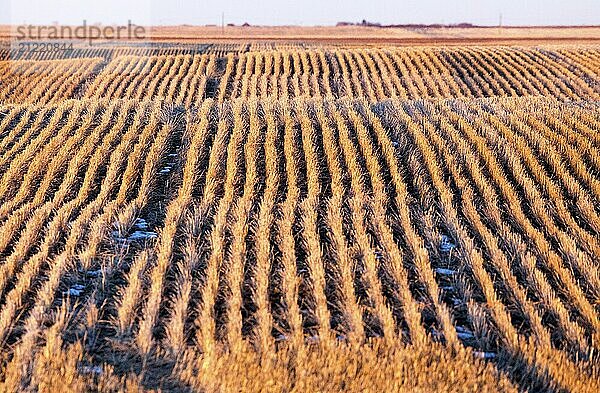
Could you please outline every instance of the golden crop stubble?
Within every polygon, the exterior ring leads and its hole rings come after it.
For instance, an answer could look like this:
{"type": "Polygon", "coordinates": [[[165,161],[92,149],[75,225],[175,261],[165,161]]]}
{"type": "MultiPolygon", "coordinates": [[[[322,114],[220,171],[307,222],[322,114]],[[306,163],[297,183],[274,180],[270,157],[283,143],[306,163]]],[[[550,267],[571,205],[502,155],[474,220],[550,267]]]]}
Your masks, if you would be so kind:
{"type": "Polygon", "coordinates": [[[284,131],[283,154],[285,161],[285,173],[287,181],[286,197],[281,208],[281,217],[277,222],[278,232],[277,236],[281,251],[282,277],[282,289],[286,311],[286,316],[288,325],[291,345],[297,348],[302,345],[303,335],[303,322],[299,306],[299,288],[302,278],[298,276],[296,261],[296,245],[294,240],[295,236],[293,228],[300,198],[300,190],[298,186],[298,172],[299,168],[296,162],[299,154],[294,142],[296,121],[293,117],[288,102],[284,101],[281,108],[281,113],[284,123],[284,131]]]}
{"type": "MultiPolygon", "coordinates": [[[[148,298],[142,313],[143,317],[136,338],[136,342],[144,354],[148,353],[154,343],[152,336],[152,330],[156,322],[160,305],[166,270],[171,262],[173,247],[173,238],[177,231],[179,217],[172,212],[178,208],[171,205],[167,211],[164,225],[156,245],[156,263],[150,274],[151,282],[148,298]]],[[[165,124],[160,127],[153,144],[148,152],[144,166],[138,196],[129,204],[137,209],[145,207],[155,185],[161,160],[168,148],[170,135],[173,131],[174,126],[170,124],[165,124]]]]}
{"type": "Polygon", "coordinates": [[[90,107],[79,111],[74,108],[75,115],[61,130],[59,134],[62,138],[46,145],[33,160],[26,173],[16,194],[10,199],[6,200],[0,208],[0,219],[4,217],[16,207],[29,200],[35,204],[41,203],[45,198],[46,193],[51,192],[52,183],[56,183],[67,166],[67,159],[73,156],[74,151],[80,151],[81,146],[88,138],[92,130],[91,124],[98,108],[98,103],[91,103],[90,107]],[[34,190],[32,185],[38,184],[38,188],[34,190]],[[80,115],[84,119],[77,119],[80,115]]]}
{"type": "Polygon", "coordinates": [[[315,148],[316,140],[314,129],[306,117],[302,99],[294,100],[292,109],[300,124],[301,140],[301,147],[304,153],[304,160],[306,164],[306,174],[308,191],[306,197],[299,204],[300,217],[302,232],[302,244],[305,248],[306,256],[306,266],[310,280],[309,286],[312,311],[316,326],[316,334],[321,342],[328,343],[332,339],[331,324],[331,318],[326,291],[326,261],[323,257],[323,251],[320,245],[318,216],[320,207],[320,190],[318,158],[315,148]]]}
{"type": "Polygon", "coordinates": [[[303,52],[304,56],[308,56],[307,63],[307,69],[311,69],[309,77],[310,79],[310,84],[313,92],[313,96],[317,98],[321,98],[323,94],[327,94],[322,91],[322,83],[329,83],[324,77],[323,72],[319,63],[319,60],[314,49],[309,51],[303,52]]]}
{"type": "MultiPolygon", "coordinates": [[[[551,178],[543,167],[543,165],[530,147],[526,139],[521,135],[511,130],[498,119],[492,118],[493,124],[511,144],[503,150],[506,154],[511,150],[515,148],[520,152],[520,156],[524,163],[528,168],[528,172],[533,174],[538,185],[541,186],[543,192],[549,196],[556,207],[556,211],[560,217],[576,235],[580,240],[580,245],[592,253],[598,253],[597,240],[590,234],[580,227],[576,220],[577,216],[574,216],[569,210],[567,202],[564,198],[560,186],[551,178]]],[[[585,196],[583,198],[579,198],[577,203],[582,211],[592,220],[595,215],[590,203],[585,196]]],[[[517,129],[524,124],[517,122],[511,115],[508,120],[509,124],[517,125],[517,129]]],[[[518,165],[520,169],[523,168],[519,162],[513,160],[514,165],[518,165]]],[[[562,169],[558,168],[557,171],[563,173],[562,169]]]]}
{"type": "Polygon", "coordinates": [[[452,60],[447,59],[442,50],[431,48],[433,49],[424,49],[425,53],[431,60],[438,70],[443,74],[450,85],[453,86],[453,96],[461,98],[463,97],[471,99],[475,96],[472,91],[462,78],[460,78],[461,70],[452,60]]]}
{"type": "MultiPolygon", "coordinates": [[[[167,210],[168,221],[174,220],[180,225],[188,221],[182,221],[185,214],[190,208],[193,202],[193,192],[201,166],[199,161],[209,137],[210,113],[214,103],[210,99],[203,102],[197,117],[201,121],[197,122],[195,118],[189,117],[186,122],[191,138],[186,154],[183,166],[183,181],[177,192],[177,197],[172,201],[167,210]]],[[[185,258],[179,265],[179,275],[177,281],[179,290],[173,302],[173,313],[168,319],[166,328],[169,346],[177,352],[183,350],[185,343],[185,335],[184,331],[188,305],[191,294],[191,272],[194,267],[195,262],[185,258]]],[[[174,238],[163,240],[166,242],[173,242],[174,238]]]]}
{"type": "Polygon", "coordinates": [[[525,49],[512,49],[507,51],[526,71],[533,80],[538,80],[545,86],[552,96],[563,100],[576,99],[573,92],[563,83],[556,79],[546,68],[546,67],[535,62],[529,55],[529,50],[525,49]]]}
{"type": "Polygon", "coordinates": [[[414,52],[418,66],[420,64],[426,74],[426,78],[428,78],[428,83],[434,86],[434,89],[438,90],[439,97],[449,98],[452,97],[461,97],[462,95],[460,91],[455,84],[453,78],[448,78],[449,74],[448,70],[442,68],[438,68],[438,63],[432,61],[427,50],[426,49],[422,49],[414,52]]]}
{"type": "Polygon", "coordinates": [[[600,97],[600,96],[590,85],[590,83],[579,77],[571,71],[571,67],[567,67],[558,59],[553,58],[543,51],[538,49],[530,51],[530,57],[541,66],[551,71],[558,84],[563,84],[571,90],[572,90],[574,95],[572,98],[585,98],[597,101],[600,97]]]}
{"type": "MultiPolygon", "coordinates": [[[[21,235],[13,253],[7,259],[0,269],[0,293],[2,292],[9,277],[13,275],[18,263],[33,245],[37,237],[45,233],[34,224],[45,225],[45,221],[39,217],[47,217],[51,210],[56,210],[56,217],[60,217],[65,211],[72,211],[73,202],[76,202],[79,197],[68,202],[64,199],[77,187],[77,172],[81,170],[84,163],[89,162],[88,171],[93,173],[94,162],[91,156],[92,149],[97,148],[98,138],[102,138],[102,133],[106,131],[106,127],[120,104],[116,103],[106,110],[102,122],[95,128],[94,137],[89,139],[86,143],[87,147],[81,151],[69,164],[63,182],[54,195],[52,201],[39,205],[44,201],[40,200],[38,204],[30,203],[17,210],[2,227],[3,229],[7,225],[20,225],[27,218],[28,212],[37,209],[29,221],[27,231],[21,235]]],[[[119,135],[120,129],[113,129],[114,135],[111,139],[110,134],[103,139],[103,143],[107,143],[119,135]]],[[[81,178],[81,186],[85,189],[86,182],[81,178]]]]}
{"type": "Polygon", "coordinates": [[[263,55],[255,52],[256,53],[248,53],[244,55],[246,59],[244,72],[241,78],[241,86],[240,95],[233,98],[249,98],[250,95],[249,88],[250,79],[253,73],[255,62],[263,55]]]}
{"type": "Polygon", "coordinates": [[[429,92],[428,95],[434,98],[441,98],[445,96],[439,91],[437,86],[434,80],[431,76],[431,70],[426,68],[423,64],[420,55],[422,51],[419,49],[415,49],[408,53],[407,57],[410,61],[411,70],[412,68],[416,69],[416,73],[421,77],[423,86],[429,92]]]}
{"type": "MultiPolygon", "coordinates": [[[[395,334],[395,322],[391,311],[387,305],[382,292],[381,283],[378,277],[378,268],[380,264],[377,257],[377,250],[371,246],[377,239],[369,237],[367,231],[369,223],[369,212],[375,210],[373,220],[377,221],[382,215],[382,206],[387,202],[387,194],[378,186],[382,185],[378,181],[374,160],[377,156],[369,156],[373,151],[364,152],[367,168],[367,173],[370,175],[374,190],[372,199],[361,175],[364,171],[358,159],[361,152],[356,144],[352,141],[350,131],[341,113],[334,107],[329,108],[334,118],[339,132],[340,141],[350,174],[351,188],[348,203],[351,210],[354,229],[355,244],[353,248],[363,263],[363,274],[361,278],[365,283],[367,293],[375,305],[373,311],[380,323],[384,337],[394,340],[395,334]],[[373,199],[377,200],[380,205],[373,207],[373,199]]],[[[361,145],[365,134],[359,130],[358,140],[361,145]]],[[[354,126],[359,129],[358,123],[354,117],[354,126]]],[[[383,255],[384,259],[388,255],[383,255]]]]}
{"type": "Polygon", "coordinates": [[[411,53],[406,49],[401,48],[393,51],[393,56],[396,63],[400,69],[404,79],[408,80],[408,83],[413,86],[414,90],[413,92],[415,95],[411,98],[415,99],[432,97],[431,96],[421,76],[412,62],[409,54],[411,53]]]}
{"type": "Polygon", "coordinates": [[[190,85],[189,92],[181,92],[180,94],[186,97],[184,101],[185,106],[189,107],[193,105],[199,106],[202,101],[206,98],[206,88],[209,77],[212,77],[215,71],[216,63],[216,59],[214,56],[210,56],[207,61],[204,58],[202,63],[196,72],[196,74],[190,85]]]}
{"type": "MultiPolygon", "coordinates": [[[[532,211],[543,221],[547,232],[558,240],[566,259],[571,261],[585,276],[584,280],[588,282],[590,290],[598,297],[597,288],[600,288],[600,283],[597,271],[593,267],[590,259],[594,254],[600,252],[597,239],[580,227],[572,216],[559,188],[553,184],[549,177],[541,167],[536,168],[528,172],[514,156],[510,156],[511,168],[519,182],[523,184],[528,198],[532,201],[532,211]],[[554,222],[549,214],[539,202],[545,199],[534,186],[533,181],[529,179],[526,173],[532,173],[539,182],[547,186],[552,191],[551,199],[559,216],[569,228],[569,232],[562,231],[554,222]],[[591,255],[585,254],[584,251],[591,255]]],[[[529,151],[525,151],[524,157],[530,157],[535,156],[529,151]]],[[[505,154],[512,149],[512,146],[506,146],[504,150],[505,154]]],[[[523,141],[516,146],[527,146],[527,142],[523,141]]],[[[589,203],[586,207],[588,212],[593,211],[589,203]]],[[[582,197],[581,204],[585,203],[582,197]]]]}
{"type": "Polygon", "coordinates": [[[470,91],[470,96],[477,98],[485,97],[486,95],[479,84],[472,77],[472,70],[464,69],[466,67],[460,59],[456,59],[453,55],[453,50],[442,49],[437,52],[447,65],[458,73],[458,80],[465,91],[470,91]]]}
{"type": "Polygon", "coordinates": [[[373,79],[373,84],[378,100],[383,100],[387,98],[396,98],[396,94],[392,86],[390,76],[381,61],[377,53],[371,50],[364,50],[359,53],[364,59],[368,67],[368,73],[373,79]]]}
{"type": "MultiPolygon", "coordinates": [[[[364,112],[365,118],[372,127],[379,143],[385,164],[389,170],[391,181],[395,190],[394,200],[398,211],[398,221],[404,232],[405,238],[414,259],[428,258],[428,254],[423,240],[417,233],[411,221],[408,203],[409,196],[406,184],[399,166],[399,159],[393,146],[391,136],[368,106],[362,103],[360,107],[364,112]]],[[[397,245],[393,235],[387,230],[381,230],[383,245],[390,256],[386,267],[395,282],[399,298],[402,305],[412,342],[416,343],[423,342],[428,338],[421,322],[420,305],[410,292],[408,273],[404,267],[404,260],[409,256],[403,254],[401,248],[397,245]]],[[[384,221],[391,225],[392,219],[388,218],[384,221]]]]}
{"type": "Polygon", "coordinates": [[[137,90],[135,88],[140,80],[148,76],[155,63],[152,58],[146,57],[132,57],[127,59],[134,68],[129,67],[123,73],[123,75],[119,75],[112,79],[112,83],[110,88],[106,93],[105,98],[112,99],[129,98],[133,96],[137,90]]]}
{"type": "MultiPolygon", "coordinates": [[[[228,125],[226,120],[222,119],[219,124],[219,130],[216,137],[218,141],[222,141],[222,149],[226,149],[225,180],[223,190],[224,194],[215,206],[214,223],[210,233],[210,255],[207,262],[206,277],[202,291],[197,323],[199,327],[197,334],[197,339],[202,350],[208,357],[216,355],[217,348],[217,322],[214,310],[219,288],[219,272],[224,271],[226,265],[227,251],[225,241],[225,234],[230,226],[231,209],[237,199],[235,185],[241,170],[239,166],[241,147],[246,137],[246,131],[240,118],[242,101],[235,101],[234,106],[234,126],[228,143],[223,139],[227,137],[228,125]]],[[[205,187],[204,198],[210,198],[216,184],[205,187]]],[[[212,149],[218,161],[220,151],[212,149]]],[[[212,152],[210,161],[220,166],[213,158],[212,152]]],[[[226,112],[225,117],[231,114],[226,112]]]]}
{"type": "Polygon", "coordinates": [[[166,95],[167,90],[169,85],[175,80],[179,83],[177,76],[182,68],[185,70],[183,67],[185,56],[175,56],[173,61],[169,68],[167,73],[161,78],[160,82],[157,86],[156,93],[150,95],[150,97],[162,99],[172,99],[172,97],[166,95]]]}
{"type": "MultiPolygon", "coordinates": [[[[31,362],[31,357],[34,343],[31,339],[36,336],[40,328],[40,324],[48,309],[51,305],[62,276],[76,254],[75,247],[83,237],[83,227],[91,219],[90,215],[95,209],[99,208],[98,204],[103,200],[102,194],[108,192],[111,187],[115,187],[114,179],[111,175],[111,170],[108,170],[99,194],[96,199],[82,210],[77,218],[72,224],[72,229],[62,253],[54,258],[48,277],[34,298],[34,306],[25,323],[27,328],[19,346],[24,357],[18,357],[13,359],[8,367],[13,369],[17,368],[21,369],[31,362]]],[[[57,234],[61,227],[54,224],[60,222],[55,220],[50,228],[50,232],[46,238],[46,242],[39,253],[33,256],[26,267],[26,273],[15,288],[7,296],[16,298],[10,303],[15,304],[29,286],[27,280],[31,280],[44,262],[49,256],[52,244],[58,240],[57,234]]],[[[129,143],[126,142],[128,138],[124,138],[121,149],[117,149],[110,158],[115,158],[120,155],[124,160],[123,154],[129,143]]],[[[64,220],[74,205],[65,206],[65,212],[58,217],[64,220]]],[[[113,175],[121,165],[116,163],[122,160],[116,160],[115,166],[111,167],[113,175]]],[[[3,310],[0,321],[5,320],[7,310],[3,310]]],[[[90,188],[82,187],[83,194],[78,197],[83,197],[90,188]]],[[[134,136],[136,132],[130,131],[129,135],[134,136]]],[[[116,128],[121,130],[121,126],[116,128]]],[[[97,167],[92,166],[93,170],[97,167]]],[[[102,154],[107,152],[98,152],[102,154]]]]}
{"type": "Polygon", "coordinates": [[[374,58],[379,67],[380,72],[387,86],[389,83],[389,90],[388,97],[393,98],[408,99],[407,91],[400,80],[396,71],[388,56],[380,49],[373,49],[372,52],[374,58]]]}
{"type": "Polygon", "coordinates": [[[17,106],[7,105],[3,105],[2,108],[3,117],[0,123],[0,156],[1,158],[7,146],[14,142],[15,138],[24,131],[24,127],[35,113],[39,110],[39,106],[31,105],[22,106],[22,105],[17,106]],[[18,122],[13,125],[16,120],[18,122]]]}
{"type": "Polygon", "coordinates": [[[268,57],[268,53],[264,52],[260,52],[255,55],[254,69],[248,83],[248,98],[253,99],[260,97],[259,84],[259,77],[265,76],[266,72],[262,69],[265,67],[266,59],[264,58],[268,57]]]}
{"type": "Polygon", "coordinates": [[[88,87],[84,95],[87,98],[98,99],[102,97],[112,97],[112,92],[120,86],[123,79],[130,75],[136,64],[130,57],[120,57],[112,60],[107,65],[88,87]]]}
{"type": "Polygon", "coordinates": [[[337,138],[335,136],[329,120],[324,111],[323,105],[318,101],[314,106],[323,136],[323,147],[325,151],[327,162],[331,175],[332,196],[328,203],[327,216],[327,222],[331,232],[331,241],[339,268],[339,276],[337,276],[340,298],[339,302],[344,314],[346,324],[348,329],[345,333],[349,342],[354,344],[362,342],[365,338],[362,314],[363,310],[356,295],[356,284],[354,279],[356,270],[356,265],[349,245],[346,240],[343,227],[344,222],[343,217],[344,201],[347,196],[348,192],[344,184],[347,174],[343,172],[341,163],[342,155],[337,138]]]}
{"type": "MultiPolygon", "coordinates": [[[[428,127],[432,141],[435,145],[437,150],[442,153],[455,180],[463,192],[462,205],[465,215],[477,232],[483,239],[494,267],[499,271],[503,282],[508,286],[517,300],[515,306],[521,309],[522,314],[530,323],[535,334],[535,338],[540,345],[550,346],[550,337],[548,332],[542,325],[541,318],[527,298],[525,290],[518,283],[516,278],[512,273],[507,258],[500,249],[496,238],[483,224],[474,204],[473,191],[458,165],[453,154],[449,151],[447,142],[437,133],[433,127],[428,127]]],[[[432,122],[441,124],[440,128],[447,134],[456,135],[456,131],[445,121],[446,117],[441,117],[436,113],[431,113],[432,122]]],[[[484,270],[480,270],[478,274],[482,274],[483,281],[479,280],[482,286],[492,285],[492,280],[484,270]]],[[[475,158],[465,154],[466,159],[470,162],[476,162],[475,158]]],[[[513,334],[510,330],[504,334],[513,334]]],[[[497,296],[492,294],[492,299],[497,296]]],[[[499,308],[498,313],[503,311],[499,308]]]]}
{"type": "Polygon", "coordinates": [[[148,76],[145,88],[139,88],[133,98],[137,100],[141,100],[150,97],[159,97],[161,85],[167,80],[168,73],[175,63],[177,59],[170,56],[161,56],[159,59],[159,66],[154,68],[154,73],[148,76]]]}
{"type": "MultiPolygon", "coordinates": [[[[544,276],[535,266],[528,263],[533,258],[523,242],[524,237],[516,233],[507,225],[498,208],[499,196],[486,177],[482,169],[477,163],[477,157],[471,150],[466,139],[459,137],[460,133],[455,129],[447,133],[451,140],[458,148],[459,156],[466,165],[466,170],[471,174],[474,184],[481,194],[487,205],[482,209],[489,220],[494,223],[495,230],[512,248],[526,255],[518,259],[521,268],[525,270],[531,286],[536,292],[540,298],[544,300],[544,305],[550,308],[557,318],[568,338],[574,343],[581,343],[580,347],[584,347],[583,332],[580,327],[570,321],[569,316],[561,303],[557,299],[552,288],[548,284],[544,276]]],[[[486,232],[485,228],[481,228],[480,234],[484,237],[486,232]]],[[[452,113],[445,111],[444,115],[452,118],[452,113]]],[[[451,162],[455,157],[447,155],[449,161],[451,162]]],[[[454,120],[460,123],[461,117],[454,120]]],[[[445,152],[447,150],[440,147],[441,151],[445,152]]],[[[471,194],[465,192],[466,198],[471,194]]],[[[467,127],[466,122],[462,127],[467,127]]],[[[469,212],[467,207],[465,212],[469,212]]]]}
{"type": "Polygon", "coordinates": [[[218,103],[222,103],[227,95],[228,94],[227,89],[229,85],[232,74],[235,77],[234,71],[235,59],[232,54],[228,54],[226,58],[227,60],[225,72],[221,80],[218,91],[218,103]]]}
{"type": "Polygon", "coordinates": [[[515,93],[513,88],[505,79],[490,62],[492,59],[488,56],[478,56],[474,49],[468,48],[461,48],[457,51],[463,55],[468,64],[473,64],[478,75],[491,75],[491,77],[485,79],[492,87],[495,95],[506,97],[514,96],[515,93]]]}
{"type": "MultiPolygon", "coordinates": [[[[196,84],[191,80],[196,81],[198,77],[198,73],[202,70],[206,62],[207,57],[206,55],[187,56],[185,60],[184,65],[179,71],[177,78],[171,82],[167,96],[173,98],[175,103],[183,103],[185,100],[187,107],[192,100],[192,95],[188,90],[189,86],[196,84]],[[177,95],[174,94],[177,89],[178,91],[177,95]]],[[[189,91],[194,91],[193,88],[189,91]]]]}
{"type": "MultiPolygon", "coordinates": [[[[269,354],[273,346],[272,333],[274,326],[270,303],[269,284],[269,279],[274,261],[274,251],[271,244],[271,235],[276,220],[274,212],[280,182],[279,163],[277,148],[277,142],[279,122],[276,103],[272,101],[267,101],[262,104],[267,128],[264,142],[265,150],[265,164],[266,178],[264,192],[260,205],[258,216],[256,232],[256,265],[254,269],[254,277],[255,287],[253,293],[253,297],[257,306],[256,317],[256,325],[254,329],[254,339],[262,352],[269,354]]],[[[251,121],[259,120],[254,118],[257,113],[251,112],[251,121]]]]}
{"type": "MultiPolygon", "coordinates": [[[[581,288],[577,285],[571,272],[564,268],[561,260],[542,233],[532,225],[530,221],[523,211],[517,194],[513,187],[511,187],[506,178],[504,171],[497,161],[496,154],[492,151],[490,151],[486,141],[482,136],[476,134],[474,130],[469,126],[465,126],[461,131],[465,132],[470,141],[474,142],[474,147],[482,157],[483,161],[490,172],[491,180],[499,187],[501,194],[510,203],[512,208],[510,212],[525,235],[531,239],[532,243],[536,248],[538,253],[546,260],[557,276],[561,280],[565,287],[561,289],[565,295],[569,297],[579,308],[582,314],[592,326],[598,325],[598,319],[595,312],[583,293],[581,288]]],[[[473,120],[476,124],[481,121],[478,117],[473,120]]]]}
{"type": "Polygon", "coordinates": [[[372,72],[368,70],[363,57],[365,50],[355,50],[350,52],[348,58],[354,64],[358,64],[358,69],[360,72],[360,79],[366,92],[366,95],[373,103],[383,98],[381,94],[381,80],[376,72],[372,72]]]}
{"type": "MultiPolygon", "coordinates": [[[[15,184],[19,184],[14,180],[21,178],[21,174],[33,163],[33,159],[43,147],[51,141],[59,137],[58,134],[59,129],[58,125],[65,113],[72,107],[72,104],[62,104],[56,107],[54,112],[46,125],[41,127],[38,132],[38,136],[26,144],[26,140],[21,144],[14,145],[12,151],[14,155],[11,159],[7,170],[0,176],[0,200],[4,201],[8,192],[14,189],[15,184]]],[[[38,119],[34,126],[38,127],[43,121],[43,119],[38,119]]],[[[70,120],[75,121],[75,115],[73,114],[70,120]]]]}
{"type": "Polygon", "coordinates": [[[249,127],[248,135],[243,148],[243,159],[245,163],[246,173],[242,196],[236,202],[232,207],[232,224],[231,229],[233,238],[229,253],[230,257],[226,272],[227,285],[231,296],[227,299],[226,332],[229,350],[235,352],[243,346],[242,324],[243,290],[248,251],[246,243],[251,226],[255,226],[255,217],[251,216],[251,209],[256,197],[257,185],[260,181],[257,162],[258,145],[262,144],[261,137],[262,129],[257,114],[257,101],[252,100],[245,106],[239,101],[234,105],[235,129],[241,132],[244,128],[249,127]],[[248,115],[242,112],[249,112],[249,121],[247,124],[245,119],[248,115]]]}
{"type": "MultiPolygon", "coordinates": [[[[483,258],[479,250],[475,248],[474,242],[458,218],[454,205],[452,191],[445,183],[442,170],[439,166],[436,153],[423,131],[418,128],[417,123],[409,124],[408,129],[414,133],[415,140],[424,157],[424,162],[431,176],[433,182],[439,194],[441,203],[440,207],[443,215],[445,224],[459,245],[458,252],[468,265],[485,296],[488,305],[500,332],[507,345],[515,347],[518,335],[504,306],[499,300],[490,277],[483,267],[483,258]]],[[[429,134],[435,133],[435,128],[430,124],[421,122],[429,134]]]]}

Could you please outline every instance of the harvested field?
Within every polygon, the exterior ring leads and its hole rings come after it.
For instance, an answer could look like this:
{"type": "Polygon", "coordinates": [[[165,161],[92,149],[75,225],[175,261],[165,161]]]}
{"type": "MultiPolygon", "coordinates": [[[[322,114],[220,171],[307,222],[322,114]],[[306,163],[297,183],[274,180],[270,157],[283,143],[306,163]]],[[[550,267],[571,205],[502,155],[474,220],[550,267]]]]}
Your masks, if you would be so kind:
{"type": "Polygon", "coordinates": [[[169,391],[600,391],[600,47],[588,46],[347,47],[243,42],[183,48],[122,48],[117,45],[66,59],[0,61],[0,330],[2,391],[164,390],[169,391]]]}

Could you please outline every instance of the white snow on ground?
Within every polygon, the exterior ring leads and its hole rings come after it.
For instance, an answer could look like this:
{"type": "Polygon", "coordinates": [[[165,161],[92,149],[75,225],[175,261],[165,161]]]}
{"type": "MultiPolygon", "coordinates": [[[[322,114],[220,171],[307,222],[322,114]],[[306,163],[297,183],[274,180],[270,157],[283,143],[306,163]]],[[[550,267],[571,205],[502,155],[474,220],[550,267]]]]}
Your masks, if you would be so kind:
{"type": "Polygon", "coordinates": [[[154,239],[158,236],[156,232],[148,231],[134,231],[128,238],[129,241],[134,241],[145,240],[154,239]]]}
{"type": "Polygon", "coordinates": [[[443,268],[436,268],[435,271],[439,274],[448,276],[452,276],[454,275],[458,273],[456,272],[458,271],[449,269],[443,268]]]}
{"type": "Polygon", "coordinates": [[[80,368],[80,372],[83,374],[94,374],[98,375],[102,374],[103,371],[101,366],[81,366],[80,368]]]}
{"type": "Polygon", "coordinates": [[[168,165],[167,165],[158,173],[162,174],[166,174],[170,173],[171,169],[172,171],[172,166],[168,165]]]}
{"type": "Polygon", "coordinates": [[[474,355],[479,358],[484,359],[493,359],[496,357],[496,353],[490,352],[474,352],[474,355]]]}
{"type": "Polygon", "coordinates": [[[449,237],[445,235],[442,235],[441,238],[440,246],[440,250],[443,252],[449,252],[453,250],[456,246],[455,244],[451,242],[449,237]]]}
{"type": "MultiPolygon", "coordinates": [[[[171,162],[167,162],[165,166],[159,171],[159,174],[161,174],[165,175],[170,173],[175,165],[175,162],[169,161],[171,162]]],[[[177,157],[179,155],[176,153],[171,153],[167,155],[167,156],[171,158],[177,157]]]]}
{"type": "Polygon", "coordinates": [[[65,292],[62,293],[65,295],[67,295],[71,297],[80,297],[83,292],[85,288],[85,286],[80,284],[74,284],[69,290],[65,292]]]}
{"type": "MultiPolygon", "coordinates": [[[[121,237],[118,231],[113,231],[112,234],[114,239],[119,243],[128,244],[132,242],[142,242],[148,240],[152,240],[157,238],[157,233],[153,231],[141,230],[137,230],[125,237],[121,237]]],[[[147,223],[145,227],[147,229],[147,223]]],[[[135,226],[138,228],[140,226],[135,226]]]]}
{"type": "Polygon", "coordinates": [[[102,270],[100,269],[98,270],[88,271],[86,272],[86,276],[90,278],[96,278],[101,276],[102,274],[102,270]]]}
{"type": "Polygon", "coordinates": [[[134,223],[134,225],[137,229],[142,230],[147,230],[148,228],[148,224],[145,219],[139,218],[137,218],[134,223]]]}

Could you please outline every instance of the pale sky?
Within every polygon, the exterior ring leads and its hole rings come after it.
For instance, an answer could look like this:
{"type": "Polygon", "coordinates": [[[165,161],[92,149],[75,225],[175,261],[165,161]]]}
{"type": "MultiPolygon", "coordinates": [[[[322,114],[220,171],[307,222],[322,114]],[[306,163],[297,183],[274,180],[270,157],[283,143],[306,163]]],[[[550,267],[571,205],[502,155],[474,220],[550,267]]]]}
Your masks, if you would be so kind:
{"type": "Polygon", "coordinates": [[[81,24],[84,19],[90,23],[115,24],[126,24],[128,20],[139,25],[174,25],[183,24],[200,25],[221,23],[221,13],[225,14],[225,23],[241,24],[245,22],[255,25],[333,25],[340,21],[358,22],[364,19],[385,24],[428,23],[443,23],[447,24],[465,22],[483,25],[497,25],[501,13],[504,25],[600,25],[600,0],[454,0],[367,0],[307,0],[303,1],[275,0],[252,1],[232,0],[208,1],[202,0],[35,0],[0,0],[0,24],[48,24],[54,22],[65,24],[81,24]]]}

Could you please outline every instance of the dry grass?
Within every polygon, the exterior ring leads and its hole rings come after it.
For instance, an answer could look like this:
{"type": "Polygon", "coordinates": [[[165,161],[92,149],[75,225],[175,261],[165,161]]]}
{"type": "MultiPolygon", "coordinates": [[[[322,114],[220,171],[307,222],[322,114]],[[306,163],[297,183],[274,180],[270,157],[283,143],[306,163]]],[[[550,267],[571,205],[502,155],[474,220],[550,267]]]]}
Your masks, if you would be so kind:
{"type": "Polygon", "coordinates": [[[345,48],[231,44],[206,53],[128,53],[96,59],[4,61],[0,66],[21,70],[0,76],[0,369],[3,391],[135,391],[160,389],[170,391],[540,391],[596,392],[600,390],[600,275],[600,179],[599,50],[593,47],[516,48],[510,47],[345,48]]]}

